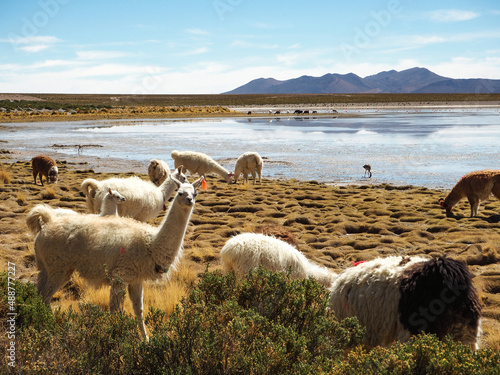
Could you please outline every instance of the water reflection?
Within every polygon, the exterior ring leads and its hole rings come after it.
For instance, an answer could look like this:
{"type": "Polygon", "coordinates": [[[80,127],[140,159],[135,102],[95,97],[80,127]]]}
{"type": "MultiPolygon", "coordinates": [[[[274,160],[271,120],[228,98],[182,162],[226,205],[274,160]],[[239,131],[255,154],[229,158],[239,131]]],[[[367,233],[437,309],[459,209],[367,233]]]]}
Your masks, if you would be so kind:
{"type": "Polygon", "coordinates": [[[60,159],[87,161],[92,169],[105,170],[108,159],[125,161],[125,169],[144,173],[150,158],[160,158],[173,165],[170,154],[173,149],[203,151],[220,161],[229,169],[234,169],[234,162],[241,153],[251,150],[259,152],[265,159],[264,175],[270,177],[296,178],[306,180],[353,183],[362,181],[363,165],[367,163],[372,165],[373,177],[370,182],[379,183],[383,182],[449,188],[465,173],[473,170],[489,168],[499,169],[500,151],[498,144],[500,137],[499,110],[482,109],[471,111],[454,110],[437,112],[429,111],[408,112],[402,111],[378,112],[350,118],[338,117],[310,117],[250,118],[211,119],[149,120],[110,120],[61,123],[3,124],[1,136],[2,148],[25,153],[26,160],[37,153],[60,153],[60,159]],[[78,155],[72,145],[85,145],[78,155]]]}

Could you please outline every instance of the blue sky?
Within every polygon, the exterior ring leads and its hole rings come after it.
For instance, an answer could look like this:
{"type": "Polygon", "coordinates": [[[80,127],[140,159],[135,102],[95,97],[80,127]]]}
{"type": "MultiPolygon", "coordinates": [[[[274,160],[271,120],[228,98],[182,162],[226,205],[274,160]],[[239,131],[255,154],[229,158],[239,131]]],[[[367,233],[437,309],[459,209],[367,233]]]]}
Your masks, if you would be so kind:
{"type": "Polygon", "coordinates": [[[0,93],[38,93],[195,94],[213,94],[230,90],[257,78],[291,79],[303,75],[320,76],[327,73],[355,73],[362,77],[391,69],[402,70],[418,66],[427,68],[440,75],[455,78],[485,78],[500,79],[500,2],[496,0],[482,1],[443,0],[439,1],[417,0],[286,1],[236,0],[123,0],[119,1],[75,0],[4,0],[0,6],[0,93]]]}

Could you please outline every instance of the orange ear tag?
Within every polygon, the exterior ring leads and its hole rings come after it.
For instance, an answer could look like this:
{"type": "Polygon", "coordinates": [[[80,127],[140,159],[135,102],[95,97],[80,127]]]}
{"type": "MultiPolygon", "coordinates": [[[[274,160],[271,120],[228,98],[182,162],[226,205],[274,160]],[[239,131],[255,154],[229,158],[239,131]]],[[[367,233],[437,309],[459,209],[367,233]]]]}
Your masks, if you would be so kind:
{"type": "Polygon", "coordinates": [[[208,185],[205,179],[205,178],[202,179],[201,188],[202,190],[206,190],[208,187],[208,185]]]}

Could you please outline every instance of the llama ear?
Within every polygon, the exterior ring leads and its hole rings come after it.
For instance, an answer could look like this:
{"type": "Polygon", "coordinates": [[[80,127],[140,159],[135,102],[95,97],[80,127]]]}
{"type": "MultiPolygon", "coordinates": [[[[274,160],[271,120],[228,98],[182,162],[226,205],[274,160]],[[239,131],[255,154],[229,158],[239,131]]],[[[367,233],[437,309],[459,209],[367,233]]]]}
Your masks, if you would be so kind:
{"type": "Polygon", "coordinates": [[[192,184],[195,189],[197,189],[201,186],[202,189],[206,189],[207,188],[207,184],[205,180],[204,176],[202,176],[192,184]]]}
{"type": "Polygon", "coordinates": [[[178,167],[177,170],[179,174],[182,173],[183,165],[182,165],[178,167]]]}
{"type": "Polygon", "coordinates": [[[108,187],[108,192],[111,196],[112,194],[112,192],[110,187],[108,187]]]}
{"type": "Polygon", "coordinates": [[[444,208],[444,200],[443,198],[439,198],[438,200],[438,204],[442,207],[444,208]]]}
{"type": "Polygon", "coordinates": [[[182,184],[179,180],[172,176],[171,175],[171,179],[176,183],[178,189],[179,187],[180,189],[180,187],[182,184]]]}

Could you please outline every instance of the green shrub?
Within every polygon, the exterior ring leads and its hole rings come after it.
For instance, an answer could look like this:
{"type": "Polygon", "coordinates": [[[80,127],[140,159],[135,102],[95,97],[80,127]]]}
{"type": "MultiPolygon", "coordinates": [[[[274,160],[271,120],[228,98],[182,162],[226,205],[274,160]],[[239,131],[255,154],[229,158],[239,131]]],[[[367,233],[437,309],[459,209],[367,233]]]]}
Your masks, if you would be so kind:
{"type": "Polygon", "coordinates": [[[12,278],[9,280],[7,272],[0,273],[0,316],[5,317],[9,317],[8,313],[15,313],[15,322],[16,333],[22,332],[25,328],[32,327],[37,330],[50,329],[54,329],[54,317],[49,306],[47,306],[37,292],[34,284],[30,282],[24,283],[12,278]],[[15,293],[15,304],[12,303],[12,293],[15,293]],[[9,299],[9,292],[11,295],[9,299]]]}
{"type": "Polygon", "coordinates": [[[413,338],[408,344],[396,344],[389,348],[382,348],[378,347],[368,352],[358,348],[350,353],[345,361],[334,373],[339,374],[393,375],[398,374],[427,375],[432,374],[438,375],[487,374],[496,375],[500,374],[500,353],[487,349],[473,352],[467,347],[448,339],[444,342],[439,341],[436,336],[423,334],[413,338]]]}
{"type": "Polygon", "coordinates": [[[291,280],[289,276],[260,269],[251,273],[244,281],[237,282],[233,275],[222,276],[217,273],[205,273],[199,283],[165,323],[162,314],[152,309],[147,319],[154,332],[150,346],[144,346],[142,372],[147,368],[147,373],[157,373],[166,368],[174,368],[183,373],[253,373],[306,374],[331,371],[335,363],[339,361],[345,350],[360,343],[364,335],[356,320],[350,319],[338,323],[332,314],[326,310],[327,291],[313,280],[291,280]]]}
{"type": "MultiPolygon", "coordinates": [[[[234,276],[205,272],[197,285],[169,316],[162,310],[151,308],[146,318],[151,338],[149,343],[141,339],[136,319],[127,314],[111,314],[92,304],[81,304],[79,313],[69,309],[64,312],[56,310],[53,315],[36,294],[33,284],[16,284],[16,298],[19,297],[19,318],[16,336],[16,368],[9,368],[13,374],[200,374],[242,373],[249,374],[386,374],[500,374],[500,353],[487,349],[473,353],[470,349],[450,340],[442,342],[432,335],[417,336],[407,344],[396,344],[389,348],[378,348],[368,351],[359,345],[364,335],[355,318],[338,322],[326,308],[328,292],[313,280],[291,280],[289,276],[258,269],[242,280],[236,280],[234,276]]],[[[6,277],[4,273],[1,277],[0,304],[3,317],[7,311],[6,277]]],[[[2,354],[1,366],[7,367],[5,350],[2,354]]]]}

